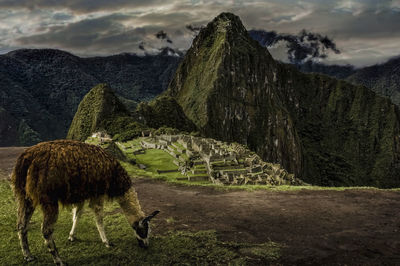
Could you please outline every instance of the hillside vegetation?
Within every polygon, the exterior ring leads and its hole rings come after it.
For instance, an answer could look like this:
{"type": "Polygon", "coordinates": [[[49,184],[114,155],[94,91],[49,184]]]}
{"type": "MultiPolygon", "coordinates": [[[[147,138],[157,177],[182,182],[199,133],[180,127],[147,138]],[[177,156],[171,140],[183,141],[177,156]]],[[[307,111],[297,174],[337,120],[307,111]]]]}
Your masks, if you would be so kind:
{"type": "Polygon", "coordinates": [[[130,110],[134,110],[138,102],[151,99],[166,89],[181,57],[162,54],[151,56],[139,56],[132,54],[122,54],[105,57],[82,58],[63,51],[50,49],[23,49],[10,52],[0,56],[0,117],[7,113],[7,119],[0,119],[0,146],[31,145],[40,141],[65,138],[74,115],[82,98],[91,88],[100,83],[107,83],[111,85],[118,97],[130,110]]]}

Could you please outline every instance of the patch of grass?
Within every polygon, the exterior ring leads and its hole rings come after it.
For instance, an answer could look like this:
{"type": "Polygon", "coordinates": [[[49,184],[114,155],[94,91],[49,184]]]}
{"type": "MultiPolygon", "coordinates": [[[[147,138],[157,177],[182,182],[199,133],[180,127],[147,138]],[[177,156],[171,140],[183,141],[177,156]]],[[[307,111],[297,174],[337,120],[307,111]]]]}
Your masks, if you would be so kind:
{"type": "Polygon", "coordinates": [[[9,178],[8,177],[8,175],[6,171],[2,169],[0,169],[0,180],[5,179],[9,178]]]}
{"type": "MultiPolygon", "coordinates": [[[[58,220],[55,227],[54,236],[60,255],[64,261],[72,265],[170,265],[174,264],[187,265],[231,264],[238,265],[243,265],[249,262],[260,264],[267,264],[279,258],[281,248],[277,243],[268,242],[263,244],[229,243],[218,241],[216,231],[182,232],[171,231],[163,235],[157,235],[152,237],[149,249],[145,250],[139,248],[131,227],[119,210],[117,203],[113,202],[105,202],[105,227],[109,240],[115,243],[115,247],[108,249],[102,244],[94,222],[94,215],[88,208],[84,208],[84,213],[79,221],[76,232],[77,240],[71,243],[67,239],[72,222],[69,208],[61,208],[58,220]]],[[[0,181],[0,265],[20,265],[24,264],[15,225],[16,221],[16,206],[8,181],[0,181]]],[[[53,265],[52,259],[44,244],[40,229],[42,219],[41,208],[37,208],[31,220],[29,232],[29,242],[32,254],[38,259],[28,265],[53,265]]],[[[156,217],[153,221],[153,226],[157,227],[158,221],[156,217]]],[[[172,223],[173,218],[169,218],[172,223]]]]}
{"type": "Polygon", "coordinates": [[[163,150],[155,149],[147,149],[144,154],[133,155],[128,153],[127,156],[128,158],[135,159],[137,164],[135,165],[130,164],[125,162],[120,162],[122,166],[126,169],[129,175],[135,178],[140,177],[148,177],[171,181],[180,182],[175,179],[181,177],[186,177],[179,172],[175,172],[158,174],[156,170],[173,170],[179,167],[173,163],[174,158],[169,154],[163,150]],[[142,164],[146,166],[146,169],[139,169],[138,164],[142,164]]]}
{"type": "Polygon", "coordinates": [[[166,219],[166,222],[169,224],[175,223],[177,221],[172,217],[170,217],[166,219]]]}
{"type": "Polygon", "coordinates": [[[288,192],[295,191],[308,190],[323,191],[321,190],[332,191],[360,190],[382,190],[389,191],[400,192],[400,188],[387,189],[383,189],[372,187],[332,187],[310,186],[297,186],[281,185],[277,186],[267,185],[222,185],[211,183],[208,181],[194,182],[186,180],[177,180],[173,178],[169,178],[162,175],[157,176],[153,176],[153,178],[162,180],[168,183],[179,185],[188,186],[200,186],[213,188],[217,190],[224,191],[239,190],[252,191],[263,190],[281,192],[288,192]]]}
{"type": "Polygon", "coordinates": [[[147,149],[144,154],[140,154],[136,155],[135,156],[137,163],[140,163],[146,165],[147,169],[146,170],[156,173],[156,170],[169,170],[176,169],[177,167],[173,162],[174,158],[163,150],[155,149],[147,149]]]}

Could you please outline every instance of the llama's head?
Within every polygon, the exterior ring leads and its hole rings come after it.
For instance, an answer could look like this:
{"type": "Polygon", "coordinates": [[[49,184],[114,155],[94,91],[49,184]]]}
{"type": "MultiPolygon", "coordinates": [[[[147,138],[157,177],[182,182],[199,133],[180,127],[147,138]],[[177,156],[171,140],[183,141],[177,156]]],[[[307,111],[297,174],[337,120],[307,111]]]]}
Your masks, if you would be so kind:
{"type": "Polygon", "coordinates": [[[149,244],[149,239],[151,230],[150,227],[150,220],[156,216],[160,211],[156,210],[152,214],[133,224],[133,228],[140,247],[143,248],[147,248],[149,244]]]}

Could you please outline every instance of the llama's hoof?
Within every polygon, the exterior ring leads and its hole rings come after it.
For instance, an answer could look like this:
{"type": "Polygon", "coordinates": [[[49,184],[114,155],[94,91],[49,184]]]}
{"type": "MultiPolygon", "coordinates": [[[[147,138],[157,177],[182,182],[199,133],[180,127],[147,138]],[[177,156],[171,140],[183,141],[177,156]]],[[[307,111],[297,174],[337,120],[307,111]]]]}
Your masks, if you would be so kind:
{"type": "Polygon", "coordinates": [[[111,242],[106,242],[105,245],[108,249],[109,248],[116,246],[111,242]]]}
{"type": "Polygon", "coordinates": [[[34,256],[30,255],[25,257],[24,258],[26,262],[29,262],[34,261],[36,258],[34,256]]]}
{"type": "Polygon", "coordinates": [[[61,261],[54,263],[58,266],[67,266],[68,264],[61,261]]]}
{"type": "Polygon", "coordinates": [[[75,241],[75,237],[70,235],[68,238],[69,241],[71,242],[75,241]]]}

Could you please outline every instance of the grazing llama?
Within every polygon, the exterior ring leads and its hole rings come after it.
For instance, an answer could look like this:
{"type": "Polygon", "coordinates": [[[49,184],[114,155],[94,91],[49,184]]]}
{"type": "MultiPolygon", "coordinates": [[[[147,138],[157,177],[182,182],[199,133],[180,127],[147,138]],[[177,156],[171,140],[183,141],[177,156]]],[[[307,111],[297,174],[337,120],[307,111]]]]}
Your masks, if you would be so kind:
{"type": "Polygon", "coordinates": [[[141,209],[135,190],[131,185],[131,180],[126,172],[116,160],[110,156],[101,148],[76,141],[66,140],[55,140],[57,141],[44,142],[29,148],[19,156],[11,178],[14,192],[18,205],[18,211],[17,228],[23,255],[26,261],[35,260],[30,252],[27,237],[27,226],[37,205],[41,206],[43,213],[42,233],[48,249],[57,265],[64,265],[58,253],[53,237],[53,229],[58,217],[59,203],[73,206],[73,223],[68,240],[73,241],[75,229],[85,201],[89,200],[89,207],[94,210],[96,224],[102,241],[108,248],[110,244],[105,234],[103,223],[103,203],[106,198],[117,200],[134,231],[140,247],[147,248],[150,230],[150,220],[160,211],[156,211],[146,217],[141,209]]]}

